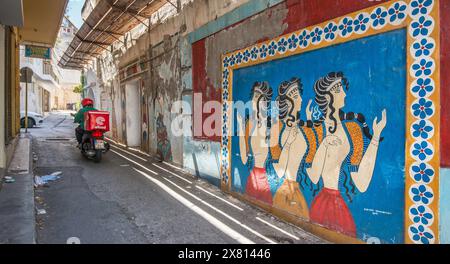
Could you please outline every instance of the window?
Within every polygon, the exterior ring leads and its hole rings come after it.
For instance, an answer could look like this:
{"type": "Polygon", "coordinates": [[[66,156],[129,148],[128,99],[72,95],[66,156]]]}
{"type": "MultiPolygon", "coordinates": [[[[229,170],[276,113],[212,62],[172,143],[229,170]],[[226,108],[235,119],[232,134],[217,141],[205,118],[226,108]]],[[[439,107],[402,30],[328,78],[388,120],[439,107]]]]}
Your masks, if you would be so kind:
{"type": "Polygon", "coordinates": [[[52,66],[50,62],[51,61],[44,61],[43,64],[43,74],[50,75],[52,72],[52,66]]]}

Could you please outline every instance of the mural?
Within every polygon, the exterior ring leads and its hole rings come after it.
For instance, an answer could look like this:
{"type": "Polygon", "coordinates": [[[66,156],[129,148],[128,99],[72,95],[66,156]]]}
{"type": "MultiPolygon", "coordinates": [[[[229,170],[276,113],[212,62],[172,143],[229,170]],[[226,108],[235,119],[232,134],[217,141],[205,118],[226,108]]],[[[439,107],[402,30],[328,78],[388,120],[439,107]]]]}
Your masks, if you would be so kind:
{"type": "MultiPolygon", "coordinates": [[[[233,137],[232,142],[239,141],[239,153],[243,164],[250,168],[245,187],[232,185],[249,196],[326,227],[353,237],[357,237],[355,218],[362,223],[383,222],[383,231],[387,236],[387,228],[392,230],[390,237],[401,237],[403,226],[404,158],[405,88],[406,83],[405,30],[399,30],[298,55],[266,64],[235,70],[233,100],[243,100],[250,84],[254,122],[246,121],[248,130],[253,132],[243,137],[233,137]],[[393,122],[400,125],[390,126],[386,140],[380,137],[387,123],[387,109],[393,122]],[[391,45],[397,43],[388,56],[383,47],[391,45]],[[374,216],[371,210],[384,211],[386,215],[374,216]],[[270,85],[278,87],[275,99],[270,85]],[[319,65],[312,63],[320,59],[327,62],[319,65]],[[381,187],[389,192],[384,195],[380,196],[381,187]],[[332,69],[340,69],[346,72],[333,72],[332,69]],[[371,118],[370,126],[366,121],[366,116],[371,118]],[[307,101],[309,106],[302,107],[303,101],[307,101]],[[358,61],[348,65],[347,60],[358,61]],[[386,166],[397,169],[383,170],[386,166]],[[307,70],[301,65],[310,65],[307,70]],[[334,58],[347,58],[342,61],[334,58]],[[260,133],[259,129],[269,130],[260,133]],[[265,82],[257,83],[262,78],[265,82]],[[378,154],[384,156],[377,159],[378,154]],[[270,118],[266,112],[271,112],[270,118]],[[369,70],[372,76],[368,77],[369,70]],[[256,81],[252,88],[251,83],[256,81]]],[[[360,230],[360,235],[381,236],[378,227],[365,224],[360,230]]],[[[247,174],[245,170],[240,170],[241,183],[247,174]]],[[[237,114],[237,126],[242,122],[237,114]]],[[[232,166],[238,162],[232,158],[232,166]]],[[[237,154],[238,148],[231,151],[237,154]]]]}
{"type": "Polygon", "coordinates": [[[439,158],[435,153],[439,143],[434,136],[434,129],[439,119],[434,105],[440,99],[432,94],[437,94],[436,47],[433,30],[438,19],[434,6],[437,1],[427,0],[392,1],[333,20],[232,53],[223,57],[223,101],[222,174],[222,187],[330,230],[368,242],[395,243],[411,242],[418,243],[436,243],[435,199],[437,195],[436,181],[439,158]],[[231,102],[251,101],[249,110],[236,110],[231,102]]]}

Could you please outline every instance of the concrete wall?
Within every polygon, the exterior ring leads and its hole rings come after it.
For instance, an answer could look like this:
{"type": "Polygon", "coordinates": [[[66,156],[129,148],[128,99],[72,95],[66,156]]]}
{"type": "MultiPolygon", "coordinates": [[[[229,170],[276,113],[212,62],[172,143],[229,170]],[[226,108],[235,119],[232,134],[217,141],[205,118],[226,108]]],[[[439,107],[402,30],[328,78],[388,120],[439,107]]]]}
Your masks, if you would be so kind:
{"type": "MultiPolygon", "coordinates": [[[[173,103],[182,100],[182,92],[192,90],[192,50],[190,38],[188,34],[241,5],[249,1],[218,0],[210,1],[203,0],[199,1],[181,0],[183,8],[181,13],[177,14],[175,9],[168,4],[151,17],[152,22],[150,34],[146,32],[146,28],[142,25],[131,32],[127,38],[127,46],[117,43],[115,44],[116,50],[113,55],[105,53],[99,64],[97,75],[101,77],[103,83],[107,83],[116,78],[119,68],[123,68],[142,56],[150,60],[149,70],[137,77],[144,82],[143,92],[148,103],[142,105],[147,111],[148,124],[143,124],[142,131],[148,130],[148,142],[142,141],[141,150],[148,148],[148,152],[159,156],[163,153],[165,159],[180,165],[187,163],[186,168],[195,171],[193,161],[185,161],[183,157],[192,157],[193,153],[197,155],[201,164],[197,164],[199,174],[212,178],[216,183],[219,178],[217,152],[220,144],[206,141],[191,140],[188,144],[183,137],[173,136],[170,125],[179,113],[171,113],[173,103]],[[209,169],[208,162],[212,162],[217,165],[215,169],[209,169]]],[[[114,116],[111,121],[117,125],[113,127],[113,137],[123,143],[124,139],[124,114],[120,112],[127,111],[121,96],[121,87],[114,87],[110,102],[114,116]]]]}

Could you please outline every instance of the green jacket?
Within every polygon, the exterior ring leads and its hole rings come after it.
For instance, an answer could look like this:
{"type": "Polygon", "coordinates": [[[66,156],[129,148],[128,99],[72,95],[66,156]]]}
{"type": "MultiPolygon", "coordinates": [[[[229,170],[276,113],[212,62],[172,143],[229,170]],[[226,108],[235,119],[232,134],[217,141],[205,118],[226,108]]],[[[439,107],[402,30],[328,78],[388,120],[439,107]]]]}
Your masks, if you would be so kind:
{"type": "Polygon", "coordinates": [[[98,110],[93,107],[91,107],[87,106],[89,107],[84,107],[78,111],[74,118],[74,123],[79,123],[80,127],[84,130],[84,113],[88,111],[96,111],[98,110]]]}

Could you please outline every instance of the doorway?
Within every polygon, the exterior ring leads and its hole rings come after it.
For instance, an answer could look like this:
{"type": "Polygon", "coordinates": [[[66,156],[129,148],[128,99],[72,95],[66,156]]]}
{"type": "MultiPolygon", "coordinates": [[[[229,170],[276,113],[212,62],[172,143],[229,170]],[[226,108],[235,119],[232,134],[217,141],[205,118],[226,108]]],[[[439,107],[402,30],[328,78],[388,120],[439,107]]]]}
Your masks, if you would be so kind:
{"type": "Polygon", "coordinates": [[[140,93],[140,89],[138,80],[134,80],[129,82],[125,84],[126,112],[126,129],[127,145],[130,147],[139,147],[140,149],[141,143],[141,114],[140,93]]]}
{"type": "Polygon", "coordinates": [[[43,112],[50,112],[50,92],[46,91],[48,90],[43,89],[43,112]]]}

